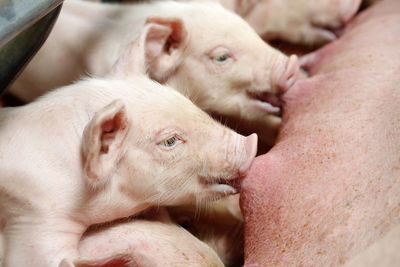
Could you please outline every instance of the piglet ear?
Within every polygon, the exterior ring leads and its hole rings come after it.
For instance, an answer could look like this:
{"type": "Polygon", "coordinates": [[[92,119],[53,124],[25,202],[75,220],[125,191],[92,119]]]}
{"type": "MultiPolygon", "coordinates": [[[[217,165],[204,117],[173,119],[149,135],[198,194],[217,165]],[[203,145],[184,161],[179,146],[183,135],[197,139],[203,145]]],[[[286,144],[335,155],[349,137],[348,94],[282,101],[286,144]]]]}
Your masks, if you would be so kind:
{"type": "MultiPolygon", "coordinates": [[[[90,259],[83,259],[75,260],[73,265],[67,265],[64,267],[110,267],[114,266],[123,267],[129,267],[150,266],[154,266],[159,265],[154,262],[154,260],[147,257],[139,252],[133,250],[129,250],[129,252],[120,253],[116,253],[102,258],[90,259]]],[[[63,267],[62,265],[58,267],[63,267]]]]}
{"type": "MultiPolygon", "coordinates": [[[[126,49],[120,56],[113,66],[107,76],[114,77],[125,77],[130,75],[139,74],[145,74],[147,71],[147,65],[145,55],[145,38],[146,36],[142,33],[136,41],[129,43],[126,49]]],[[[142,31],[147,32],[147,28],[142,31]]]]}
{"type": "Polygon", "coordinates": [[[142,266],[144,265],[139,265],[132,257],[132,255],[126,254],[118,254],[116,255],[115,255],[99,259],[83,259],[75,260],[73,264],[71,261],[64,259],[62,261],[58,266],[59,267],[110,267],[114,266],[123,267],[135,267],[142,266]]]}
{"type": "Polygon", "coordinates": [[[174,18],[151,17],[147,19],[146,24],[149,28],[146,40],[146,60],[149,65],[148,69],[150,77],[158,81],[166,80],[182,61],[184,51],[188,43],[188,34],[181,19],[174,18]]]}
{"type": "Polygon", "coordinates": [[[103,258],[99,259],[83,260],[78,260],[74,262],[74,266],[77,267],[109,267],[113,266],[124,267],[134,267],[143,266],[145,265],[140,265],[128,254],[124,255],[122,254],[118,254],[120,255],[116,255],[103,258]]]}
{"type": "Polygon", "coordinates": [[[144,74],[148,72],[151,78],[161,81],[169,76],[181,62],[183,52],[186,47],[188,38],[183,23],[180,19],[152,17],[148,18],[138,38],[133,42],[129,44],[127,48],[114,65],[110,71],[109,76],[113,76],[120,75],[125,76],[133,74],[144,74]]]}
{"type": "Polygon", "coordinates": [[[108,178],[113,172],[124,151],[124,144],[130,125],[127,115],[125,104],[120,100],[115,100],[98,111],[84,129],[82,146],[83,154],[84,172],[89,179],[89,183],[94,186],[106,182],[108,178]]]}

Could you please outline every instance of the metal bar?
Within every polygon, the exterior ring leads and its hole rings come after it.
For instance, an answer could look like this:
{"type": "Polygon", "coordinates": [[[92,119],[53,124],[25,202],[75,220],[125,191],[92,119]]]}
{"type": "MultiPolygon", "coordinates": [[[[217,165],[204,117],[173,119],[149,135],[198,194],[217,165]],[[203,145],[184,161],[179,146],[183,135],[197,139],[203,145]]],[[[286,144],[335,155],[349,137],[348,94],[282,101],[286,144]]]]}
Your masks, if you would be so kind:
{"type": "Polygon", "coordinates": [[[0,0],[0,94],[6,90],[6,89],[22,70],[45,41],[61,9],[62,0],[0,0]]]}
{"type": "Polygon", "coordinates": [[[56,7],[61,4],[64,0],[0,0],[0,48],[14,38],[20,33],[29,27],[34,23],[43,17],[56,7]]]}

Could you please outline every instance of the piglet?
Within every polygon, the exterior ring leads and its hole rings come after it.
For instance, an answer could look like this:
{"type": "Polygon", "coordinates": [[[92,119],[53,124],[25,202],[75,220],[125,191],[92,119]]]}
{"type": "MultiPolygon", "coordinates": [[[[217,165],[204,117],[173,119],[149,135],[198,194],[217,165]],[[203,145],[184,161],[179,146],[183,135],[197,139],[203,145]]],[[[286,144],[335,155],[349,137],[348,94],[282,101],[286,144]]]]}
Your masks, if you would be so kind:
{"type": "Polygon", "coordinates": [[[228,183],[246,174],[256,153],[257,138],[255,134],[246,138],[219,124],[174,89],[151,81],[145,74],[146,69],[143,48],[139,39],[120,58],[106,77],[88,79],[54,91],[23,107],[0,109],[0,219],[4,244],[3,266],[58,266],[62,260],[72,260],[78,256],[78,243],[87,226],[133,215],[153,205],[173,205],[214,200],[238,192],[228,183]]]}
{"type": "Polygon", "coordinates": [[[296,84],[284,96],[283,125],[276,144],[270,152],[256,159],[248,175],[242,182],[241,205],[245,221],[245,266],[336,266],[344,263],[400,223],[400,60],[400,1],[388,0],[379,2],[355,18],[341,38],[303,59],[303,63],[309,70],[311,77],[296,84]]]}

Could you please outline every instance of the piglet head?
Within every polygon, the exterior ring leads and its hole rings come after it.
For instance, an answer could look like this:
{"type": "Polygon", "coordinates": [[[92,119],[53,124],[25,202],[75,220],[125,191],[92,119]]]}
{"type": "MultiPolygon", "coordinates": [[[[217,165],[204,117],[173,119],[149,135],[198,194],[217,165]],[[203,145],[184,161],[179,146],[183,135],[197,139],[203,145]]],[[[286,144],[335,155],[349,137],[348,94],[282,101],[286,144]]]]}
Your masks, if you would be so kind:
{"type": "MultiPolygon", "coordinates": [[[[171,43],[160,50],[170,55],[179,54],[180,58],[176,57],[173,70],[160,79],[153,75],[158,81],[166,82],[188,97],[198,106],[209,113],[251,121],[259,121],[270,115],[275,116],[279,114],[281,109],[280,94],[292,85],[296,80],[298,68],[296,56],[288,57],[266,44],[246,22],[235,14],[224,9],[217,4],[191,3],[193,7],[185,10],[185,16],[174,24],[169,24],[171,34],[175,32],[176,37],[168,37],[171,43]]],[[[171,57],[155,56],[150,67],[150,74],[162,66],[169,66],[171,57]]],[[[175,20],[172,18],[152,18],[150,22],[160,24],[175,20]]]]}
{"type": "Polygon", "coordinates": [[[159,16],[147,18],[145,25],[137,41],[138,50],[131,58],[134,62],[140,58],[145,62],[145,69],[151,78],[159,82],[168,84],[188,97],[198,106],[209,113],[222,115],[226,117],[251,121],[259,121],[270,115],[275,116],[279,114],[281,109],[280,94],[292,85],[296,80],[298,67],[296,56],[288,57],[266,44],[244,20],[235,14],[226,10],[216,3],[192,3],[185,5],[175,5],[176,17],[172,11],[168,16],[159,16]]]}
{"type": "Polygon", "coordinates": [[[120,172],[124,177],[124,188],[137,198],[142,198],[143,202],[154,204],[172,205],[219,199],[224,196],[236,193],[235,183],[237,179],[246,174],[256,154],[257,138],[255,134],[245,137],[238,134],[214,121],[205,113],[177,92],[167,87],[163,87],[163,91],[160,87],[152,98],[161,98],[162,101],[153,101],[153,107],[142,107],[145,109],[152,110],[134,119],[139,127],[127,137],[129,148],[121,159],[120,172]]]}
{"type": "Polygon", "coordinates": [[[337,33],[354,15],[360,6],[361,0],[301,0],[293,1],[271,0],[238,0],[234,8],[255,30],[261,36],[266,40],[281,40],[296,44],[308,46],[320,46],[337,38],[337,33]]]}

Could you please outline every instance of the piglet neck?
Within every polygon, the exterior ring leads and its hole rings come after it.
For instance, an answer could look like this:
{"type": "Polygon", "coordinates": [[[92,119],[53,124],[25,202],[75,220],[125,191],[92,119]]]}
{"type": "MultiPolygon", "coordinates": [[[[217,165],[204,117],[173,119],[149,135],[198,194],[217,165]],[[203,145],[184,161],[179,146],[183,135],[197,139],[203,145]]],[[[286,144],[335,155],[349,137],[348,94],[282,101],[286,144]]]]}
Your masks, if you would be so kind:
{"type": "Polygon", "coordinates": [[[101,224],[123,218],[133,216],[139,213],[148,208],[151,205],[143,201],[135,200],[131,195],[123,195],[111,192],[113,190],[105,190],[105,191],[88,200],[85,205],[81,205],[81,212],[78,213],[81,215],[77,222],[81,222],[87,227],[96,224],[101,224]],[[114,196],[112,201],[110,201],[110,195],[114,196]],[[101,209],[98,208],[100,205],[101,209]]]}

